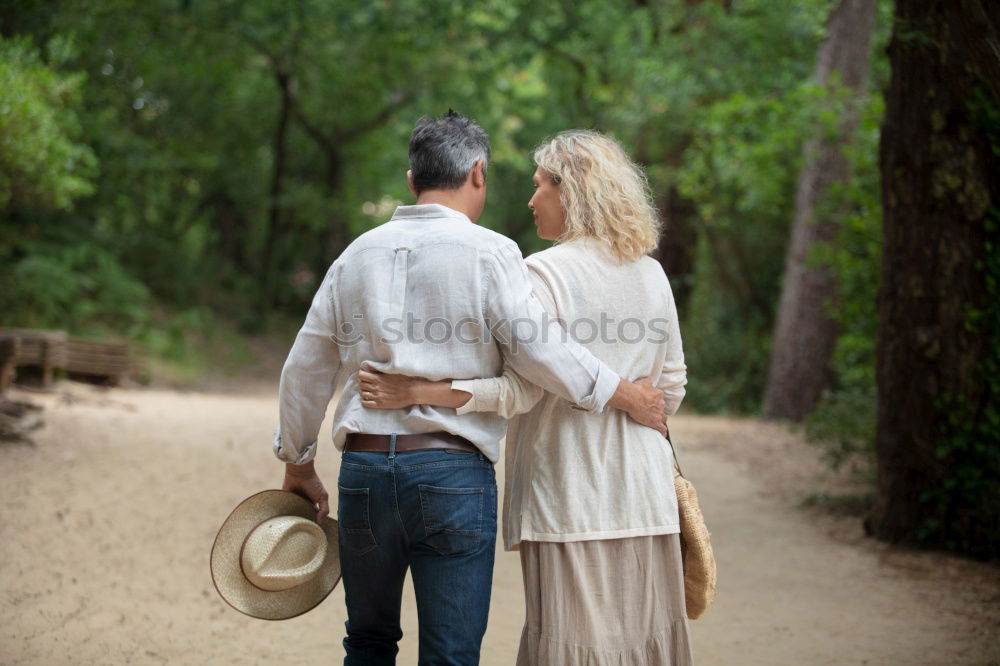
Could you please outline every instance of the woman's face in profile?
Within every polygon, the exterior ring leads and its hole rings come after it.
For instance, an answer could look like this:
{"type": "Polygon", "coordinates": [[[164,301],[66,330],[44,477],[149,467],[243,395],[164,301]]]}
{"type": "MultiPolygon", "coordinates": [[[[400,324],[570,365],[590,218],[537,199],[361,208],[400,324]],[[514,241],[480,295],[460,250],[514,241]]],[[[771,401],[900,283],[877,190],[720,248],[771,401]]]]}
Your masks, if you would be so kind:
{"type": "Polygon", "coordinates": [[[560,197],[560,187],[553,182],[549,173],[539,166],[532,177],[535,191],[528,203],[528,207],[532,210],[537,230],[537,235],[541,238],[547,240],[557,240],[562,234],[565,227],[565,214],[560,197]]]}

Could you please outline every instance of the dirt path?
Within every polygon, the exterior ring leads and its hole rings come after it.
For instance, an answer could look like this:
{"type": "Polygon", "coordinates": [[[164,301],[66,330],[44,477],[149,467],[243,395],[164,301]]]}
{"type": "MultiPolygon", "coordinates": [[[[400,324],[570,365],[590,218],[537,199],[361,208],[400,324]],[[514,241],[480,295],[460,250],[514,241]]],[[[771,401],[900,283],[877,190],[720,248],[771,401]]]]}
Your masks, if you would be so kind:
{"type": "MultiPolygon", "coordinates": [[[[317,610],[288,622],[253,621],[228,608],[215,594],[208,571],[208,553],[217,528],[233,506],[250,493],[280,484],[281,469],[268,448],[277,408],[273,394],[231,396],[161,391],[99,391],[67,383],[55,394],[31,398],[46,405],[46,428],[36,433],[36,446],[0,444],[0,664],[288,664],[339,663],[345,614],[340,587],[317,610]]],[[[712,531],[719,567],[719,596],[713,609],[692,625],[696,663],[733,665],[908,664],[1000,664],[1000,569],[956,558],[890,549],[863,538],[856,521],[796,508],[797,500],[816,483],[815,453],[781,427],[747,420],[678,416],[671,425],[687,475],[695,481],[712,531]]],[[[523,617],[518,556],[499,550],[491,618],[483,652],[483,664],[512,665],[523,617]]],[[[400,664],[416,663],[416,610],[407,588],[400,664]]],[[[338,458],[328,443],[317,462],[327,486],[336,481],[338,458]]]]}

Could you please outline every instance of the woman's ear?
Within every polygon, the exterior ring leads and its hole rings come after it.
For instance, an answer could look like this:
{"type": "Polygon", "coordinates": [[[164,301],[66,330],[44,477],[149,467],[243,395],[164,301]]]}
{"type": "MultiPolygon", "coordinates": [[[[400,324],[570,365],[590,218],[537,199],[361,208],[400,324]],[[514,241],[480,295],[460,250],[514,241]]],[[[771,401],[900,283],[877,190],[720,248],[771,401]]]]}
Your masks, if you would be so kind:
{"type": "Polygon", "coordinates": [[[418,192],[415,188],[412,174],[412,170],[407,170],[406,176],[408,187],[412,194],[416,197],[418,196],[418,192]]]}

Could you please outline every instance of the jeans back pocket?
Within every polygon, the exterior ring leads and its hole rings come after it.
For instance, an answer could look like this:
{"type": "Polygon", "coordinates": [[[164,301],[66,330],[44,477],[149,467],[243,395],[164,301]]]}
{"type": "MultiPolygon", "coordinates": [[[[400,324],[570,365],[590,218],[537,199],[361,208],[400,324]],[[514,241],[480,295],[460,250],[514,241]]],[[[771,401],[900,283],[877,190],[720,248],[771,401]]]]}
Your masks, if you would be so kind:
{"type": "Polygon", "coordinates": [[[340,540],[343,546],[357,555],[362,555],[374,549],[377,545],[371,526],[369,512],[369,488],[346,488],[338,485],[338,507],[337,511],[340,540]]]}
{"type": "Polygon", "coordinates": [[[444,488],[421,484],[418,487],[420,497],[425,536],[424,543],[440,554],[445,555],[458,555],[473,552],[479,548],[482,529],[484,488],[444,488]]]}

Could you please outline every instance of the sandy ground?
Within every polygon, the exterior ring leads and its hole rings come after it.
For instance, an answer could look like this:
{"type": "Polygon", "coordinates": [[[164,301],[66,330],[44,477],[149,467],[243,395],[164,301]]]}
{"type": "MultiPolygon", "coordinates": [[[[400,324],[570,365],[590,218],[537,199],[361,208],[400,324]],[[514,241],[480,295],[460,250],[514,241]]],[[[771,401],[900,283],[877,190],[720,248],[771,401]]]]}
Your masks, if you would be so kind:
{"type": "MultiPolygon", "coordinates": [[[[64,383],[51,394],[18,394],[45,406],[45,427],[35,433],[36,445],[0,444],[0,664],[339,664],[345,611],[340,587],[315,611],[284,623],[253,620],[234,612],[215,595],[207,559],[217,527],[239,501],[258,490],[280,485],[281,467],[269,452],[277,407],[273,391],[225,395],[154,390],[100,390],[64,383]]],[[[717,603],[691,627],[697,664],[781,665],[862,664],[1000,664],[1000,569],[950,556],[893,549],[864,538],[857,520],[797,507],[801,497],[825,483],[814,451],[781,426],[749,420],[677,416],[671,426],[685,472],[696,484],[712,534],[720,572],[717,603]]],[[[513,664],[523,616],[518,556],[498,548],[491,618],[483,649],[483,664],[513,664]]],[[[409,588],[403,612],[404,631],[399,664],[416,663],[416,611],[409,588]]],[[[328,443],[317,464],[328,486],[335,483],[339,458],[328,443]]]]}

